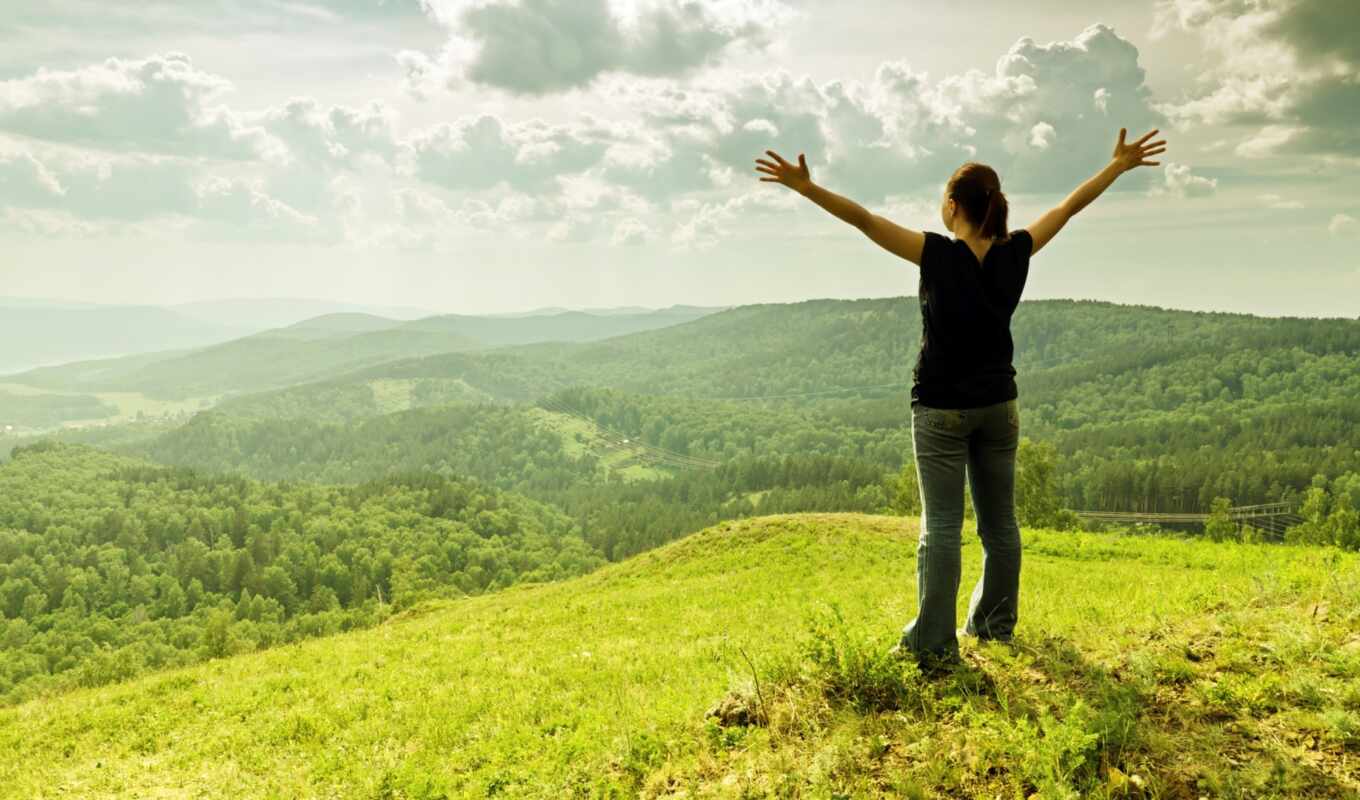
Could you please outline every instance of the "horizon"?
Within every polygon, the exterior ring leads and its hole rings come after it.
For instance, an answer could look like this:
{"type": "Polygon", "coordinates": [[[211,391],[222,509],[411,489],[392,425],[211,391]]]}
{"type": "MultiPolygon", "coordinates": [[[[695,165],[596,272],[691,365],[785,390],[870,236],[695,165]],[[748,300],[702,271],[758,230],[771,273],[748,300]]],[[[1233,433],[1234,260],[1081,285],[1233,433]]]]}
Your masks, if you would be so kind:
{"type": "Polygon", "coordinates": [[[1271,317],[1352,318],[1360,308],[1360,143],[1344,110],[1360,101],[1360,15],[1331,14],[1320,0],[1265,0],[1247,10],[1227,1],[1048,2],[1041,12],[993,1],[986,31],[974,28],[975,8],[910,9],[879,0],[850,16],[818,0],[702,0],[682,15],[660,0],[566,4],[549,0],[398,0],[369,4],[243,0],[237,11],[154,2],[91,16],[83,0],[63,0],[0,15],[0,204],[1,287],[13,293],[121,305],[174,305],[261,294],[398,307],[435,305],[449,313],[518,313],[538,307],[709,306],[911,294],[916,270],[782,187],[758,183],[750,163],[767,148],[808,156],[815,180],[904,225],[942,233],[938,193],[952,168],[971,158],[995,165],[1011,203],[1010,228],[1026,226],[1102,165],[1121,125],[1133,135],[1157,126],[1170,145],[1160,165],[1127,173],[1035,260],[1025,299],[1067,298],[1271,317]],[[894,32],[908,22],[933,29],[930,41],[903,39],[894,32]],[[525,47],[577,60],[521,59],[525,47]],[[650,30],[683,32],[669,49],[650,30]]]}
{"type": "MultiPolygon", "coordinates": [[[[694,308],[713,309],[715,313],[745,306],[773,304],[792,304],[821,300],[850,301],[885,299],[910,299],[918,297],[913,293],[892,295],[847,297],[829,296],[812,296],[787,300],[758,300],[729,304],[674,303],[666,306],[649,306],[633,303],[605,306],[543,306],[485,311],[457,311],[410,307],[404,310],[424,312],[427,316],[451,316],[488,317],[512,315],[547,315],[555,313],[617,311],[621,309],[636,309],[641,312],[667,311],[673,308],[694,308]]],[[[383,317],[381,313],[353,309],[377,307],[357,300],[329,300],[317,297],[256,296],[219,297],[165,304],[139,303],[115,303],[72,300],[67,298],[0,295],[0,308],[8,301],[60,304],[89,308],[152,308],[172,311],[180,307],[259,303],[306,303],[336,306],[335,310],[320,312],[316,317],[348,313],[383,317]]],[[[1360,321],[1360,311],[1354,316],[1318,314],[1260,313],[1227,309],[1183,307],[1139,302],[1125,302],[1103,298],[1054,296],[1050,297],[1022,297],[1020,304],[1052,302],[1092,303],[1153,310],[1201,314],[1224,314],[1266,319],[1298,319],[1360,321]]],[[[415,321],[426,317],[390,317],[396,321],[415,321]]]]}

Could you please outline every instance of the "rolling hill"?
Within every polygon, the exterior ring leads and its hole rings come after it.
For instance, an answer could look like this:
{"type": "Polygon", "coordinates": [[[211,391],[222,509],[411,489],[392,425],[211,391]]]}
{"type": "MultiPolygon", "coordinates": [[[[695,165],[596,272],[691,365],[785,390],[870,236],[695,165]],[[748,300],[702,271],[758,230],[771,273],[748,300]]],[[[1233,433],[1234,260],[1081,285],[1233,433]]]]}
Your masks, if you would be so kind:
{"type": "MultiPolygon", "coordinates": [[[[402,349],[450,347],[438,339],[467,320],[449,317],[330,337],[350,325],[383,326],[382,320],[333,318],[170,360],[139,362],[136,368],[98,376],[87,365],[48,375],[56,385],[113,383],[153,393],[233,391],[216,410],[242,419],[347,424],[394,413],[459,404],[540,404],[576,394],[560,412],[588,418],[622,438],[704,459],[723,458],[767,446],[767,420],[734,410],[789,411],[786,428],[799,431],[802,447],[817,452],[856,450],[864,460],[896,468],[909,446],[909,388],[919,333],[919,313],[914,297],[745,305],[665,327],[586,342],[541,342],[401,358],[402,349]],[[599,402],[583,390],[621,391],[628,399],[599,402]]],[[[1065,500],[1072,508],[1159,512],[1202,512],[1219,496],[1242,505],[1300,498],[1316,480],[1360,472],[1360,320],[1273,318],[1074,301],[1022,302],[1014,326],[1024,435],[1058,447],[1065,500]]],[[[495,319],[471,332],[489,335],[498,324],[539,325],[534,319],[495,319]]]]}
{"type": "MultiPolygon", "coordinates": [[[[1022,614],[1014,647],[964,641],[965,666],[934,680],[884,655],[915,608],[909,588],[916,543],[915,519],[850,514],[766,516],[723,524],[575,579],[420,605],[376,628],[149,675],[124,684],[68,692],[0,712],[0,792],[15,797],[215,795],[229,786],[234,797],[371,798],[632,796],[1025,797],[1360,797],[1360,556],[1324,549],[1186,541],[1157,537],[1027,532],[1022,614]]],[[[976,579],[980,556],[975,537],[965,536],[963,585],[976,579]]]]}
{"type": "MultiPolygon", "coordinates": [[[[1136,511],[1201,512],[1219,495],[1244,504],[1298,497],[1319,476],[1360,472],[1360,321],[1340,319],[1276,319],[1075,301],[1022,302],[1013,324],[1024,435],[1055,444],[1064,458],[1063,490],[1070,507],[1136,511]]],[[[628,408],[609,408],[578,400],[573,410],[628,436],[684,453],[712,457],[734,439],[738,450],[754,446],[759,437],[726,431],[732,405],[813,412],[833,427],[854,429],[833,444],[823,444],[810,431],[807,446],[878,448],[869,442],[899,442],[910,421],[909,387],[920,322],[914,297],[742,306],[671,327],[587,343],[547,343],[441,355],[388,363],[322,382],[224,403],[222,412],[259,419],[300,417],[337,423],[481,394],[486,402],[532,403],[580,387],[605,387],[634,396],[628,408]]]]}
{"type": "Polygon", "coordinates": [[[200,320],[169,309],[147,306],[90,306],[66,307],[29,303],[17,305],[11,300],[0,298],[0,376],[67,362],[124,356],[129,354],[204,346],[240,337],[259,329],[237,324],[200,320]]]}
{"type": "Polygon", "coordinates": [[[446,315],[405,322],[361,313],[330,314],[204,348],[75,363],[29,371],[11,376],[10,382],[57,391],[102,392],[138,392],[154,398],[178,400],[244,394],[322,380],[385,363],[433,355],[544,341],[580,342],[618,336],[683,323],[710,313],[706,308],[676,307],[643,313],[597,315],[575,311],[508,318],[446,315]]]}

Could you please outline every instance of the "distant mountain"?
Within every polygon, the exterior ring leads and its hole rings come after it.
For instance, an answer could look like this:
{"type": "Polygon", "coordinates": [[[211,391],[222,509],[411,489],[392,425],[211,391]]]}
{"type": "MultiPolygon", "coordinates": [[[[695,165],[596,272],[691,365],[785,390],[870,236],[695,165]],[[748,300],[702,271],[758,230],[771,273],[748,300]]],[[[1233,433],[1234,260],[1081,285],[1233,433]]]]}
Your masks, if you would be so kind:
{"type": "Polygon", "coordinates": [[[490,346],[504,346],[546,342],[585,342],[667,327],[707,316],[712,310],[695,307],[675,307],[668,309],[631,312],[603,313],[595,311],[567,311],[533,316],[507,317],[444,315],[405,323],[404,329],[452,332],[477,338],[490,346]]]}
{"type": "Polygon", "coordinates": [[[40,308],[65,309],[98,308],[100,304],[77,301],[71,301],[59,299],[45,298],[11,297],[0,296],[0,309],[9,308],[40,308]]]}
{"type": "Polygon", "coordinates": [[[208,345],[236,338],[254,332],[250,327],[200,320],[167,309],[149,306],[84,306],[59,304],[55,301],[17,300],[10,298],[0,302],[0,376],[44,366],[84,360],[208,345]]]}
{"type": "Polygon", "coordinates": [[[36,370],[12,376],[12,382],[53,390],[141,392],[157,398],[181,399],[255,392],[326,379],[334,375],[397,360],[481,348],[482,342],[453,332],[392,329],[355,333],[323,326],[311,329],[294,327],[263,332],[217,345],[175,354],[142,355],[107,361],[87,362],[36,370]]]}
{"type": "Polygon", "coordinates": [[[339,375],[400,360],[535,343],[581,343],[668,327],[698,319],[709,312],[693,307],[678,307],[639,314],[597,315],[579,311],[515,318],[445,315],[408,322],[364,313],[332,313],[201,349],[140,355],[118,359],[81,362],[29,371],[9,377],[9,381],[53,390],[88,392],[113,391],[142,392],[158,398],[177,399],[251,393],[328,379],[339,375]]]}
{"type": "Polygon", "coordinates": [[[309,319],[336,314],[359,314],[377,316],[400,320],[417,319],[439,314],[439,310],[402,306],[384,306],[337,302],[304,298],[239,298],[186,303],[170,306],[174,311],[202,321],[243,326],[259,331],[289,326],[309,319]]]}
{"type": "Polygon", "coordinates": [[[292,335],[301,338],[322,338],[342,335],[368,333],[400,327],[406,324],[402,321],[375,315],[353,312],[346,313],[341,312],[308,319],[271,332],[277,336],[286,336],[292,335]]]}
{"type": "Polygon", "coordinates": [[[628,306],[572,309],[563,307],[546,307],[520,312],[505,312],[481,315],[485,317],[506,318],[549,315],[572,311],[577,311],[600,316],[663,313],[694,314],[699,315],[725,310],[734,306],[715,306],[707,307],[676,304],[662,309],[656,309],[638,306],[628,306]]]}

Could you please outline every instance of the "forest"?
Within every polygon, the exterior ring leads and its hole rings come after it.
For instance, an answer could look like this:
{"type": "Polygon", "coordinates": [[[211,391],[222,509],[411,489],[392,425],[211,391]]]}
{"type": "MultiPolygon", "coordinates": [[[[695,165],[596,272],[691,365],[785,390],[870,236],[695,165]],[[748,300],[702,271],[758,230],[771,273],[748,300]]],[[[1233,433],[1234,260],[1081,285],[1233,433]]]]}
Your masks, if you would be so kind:
{"type": "MultiPolygon", "coordinates": [[[[26,386],[20,409],[55,426],[41,436],[0,435],[0,577],[0,700],[14,702],[66,687],[101,684],[149,670],[373,624],[425,598],[483,593],[519,583],[562,579],[638,554],[723,520],[783,512],[834,511],[918,515],[908,390],[919,322],[913,297],[741,306],[658,328],[595,340],[474,347],[412,358],[389,338],[383,345],[402,357],[350,370],[382,350],[369,335],[354,349],[331,326],[300,335],[304,350],[290,350],[289,337],[253,337],[199,353],[127,359],[104,386],[94,365],[42,370],[50,394],[26,386]],[[133,391],[191,398],[204,381],[226,388],[239,365],[242,385],[194,415],[132,418],[97,427],[55,428],[64,414],[107,415],[106,392],[133,391]],[[286,367],[298,378],[326,377],[250,392],[287,374],[260,362],[262,352],[328,352],[314,365],[286,367]]],[[[1291,500],[1299,514],[1288,541],[1360,548],[1360,321],[1272,319],[1068,301],[1022,303],[1015,326],[1022,426],[1016,497],[1022,526],[1063,530],[1078,526],[1074,510],[1209,512],[1202,534],[1218,539],[1250,535],[1227,512],[1234,505],[1291,500]]]]}
{"type": "Polygon", "coordinates": [[[414,473],[342,487],[302,482],[269,483],[153,465],[76,445],[40,443],[19,449],[0,472],[0,698],[14,703],[58,688],[99,685],[146,671],[370,625],[430,594],[476,594],[524,581],[548,581],[583,574],[604,562],[599,552],[583,540],[575,523],[561,511],[469,479],[414,473]]]}

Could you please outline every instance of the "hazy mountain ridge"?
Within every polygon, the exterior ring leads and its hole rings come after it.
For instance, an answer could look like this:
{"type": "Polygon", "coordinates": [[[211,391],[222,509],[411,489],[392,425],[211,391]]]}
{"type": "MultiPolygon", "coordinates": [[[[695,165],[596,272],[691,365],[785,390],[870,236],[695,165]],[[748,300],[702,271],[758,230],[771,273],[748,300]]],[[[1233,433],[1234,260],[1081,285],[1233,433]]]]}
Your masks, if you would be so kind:
{"type": "Polygon", "coordinates": [[[550,340],[583,341],[619,336],[691,321],[706,311],[680,309],[634,314],[595,315],[578,311],[507,319],[471,316],[445,315],[407,321],[351,312],[329,314],[206,347],[171,353],[153,353],[114,359],[90,360],[8,376],[10,381],[54,390],[142,392],[151,396],[176,399],[248,393],[325,379],[331,376],[409,358],[550,340]]]}

